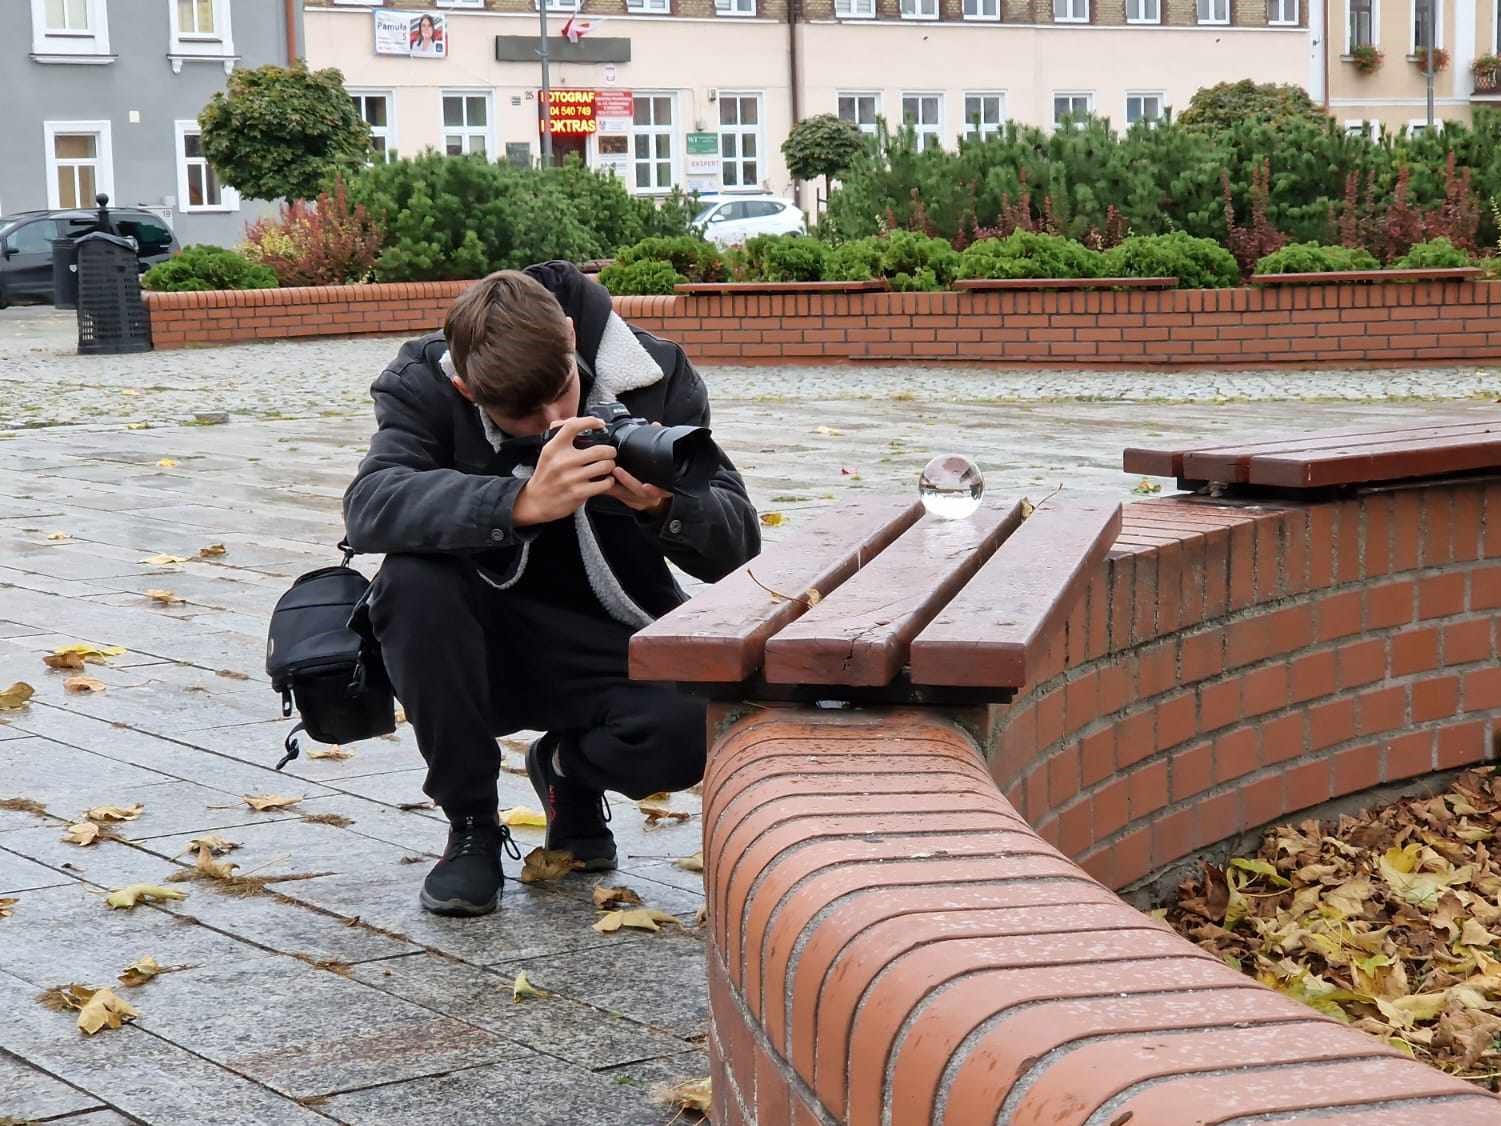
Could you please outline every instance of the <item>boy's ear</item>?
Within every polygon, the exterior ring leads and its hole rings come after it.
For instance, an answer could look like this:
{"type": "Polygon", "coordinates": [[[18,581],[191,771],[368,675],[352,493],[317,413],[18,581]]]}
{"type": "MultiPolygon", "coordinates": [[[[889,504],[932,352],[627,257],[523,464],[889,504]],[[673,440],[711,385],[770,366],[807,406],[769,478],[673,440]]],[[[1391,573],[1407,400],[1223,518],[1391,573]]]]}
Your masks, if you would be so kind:
{"type": "Polygon", "coordinates": [[[575,324],[571,317],[564,317],[568,326],[571,346],[576,353],[577,350],[577,344],[575,324]]]}
{"type": "Polygon", "coordinates": [[[460,378],[456,374],[449,377],[450,383],[461,396],[473,404],[474,400],[471,392],[460,378]]]}

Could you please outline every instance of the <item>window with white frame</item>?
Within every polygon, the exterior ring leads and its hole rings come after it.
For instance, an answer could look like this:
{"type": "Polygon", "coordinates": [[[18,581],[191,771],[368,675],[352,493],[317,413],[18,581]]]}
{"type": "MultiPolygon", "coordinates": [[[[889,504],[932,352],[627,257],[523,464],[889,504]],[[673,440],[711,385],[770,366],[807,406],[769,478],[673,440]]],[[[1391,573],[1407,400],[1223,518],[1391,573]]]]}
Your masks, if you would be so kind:
{"type": "Polygon", "coordinates": [[[394,94],[390,91],[349,90],[349,95],[356,111],[370,128],[375,163],[391,162],[396,159],[397,149],[394,108],[394,94]]]}
{"type": "Polygon", "coordinates": [[[855,125],[864,133],[872,134],[876,132],[879,113],[879,95],[874,93],[839,93],[837,97],[837,114],[843,120],[855,125]]]}
{"type": "Polygon", "coordinates": [[[473,153],[488,156],[494,149],[492,129],[491,96],[488,92],[445,91],[442,96],[442,121],[445,154],[453,156],[473,153]]]}
{"type": "Polygon", "coordinates": [[[1062,127],[1066,125],[1076,128],[1082,128],[1087,118],[1093,113],[1094,103],[1094,96],[1092,92],[1056,92],[1053,96],[1053,123],[1055,127],[1062,127]]]}
{"type": "Polygon", "coordinates": [[[96,193],[114,195],[110,122],[101,120],[44,122],[45,159],[49,208],[93,208],[96,193]]]}
{"type": "Polygon", "coordinates": [[[1287,26],[1297,26],[1300,22],[1299,0],[1268,0],[1268,21],[1270,25],[1287,26]]]}
{"type": "Polygon", "coordinates": [[[1207,25],[1219,25],[1228,24],[1230,19],[1230,0],[1196,0],[1196,16],[1198,24],[1207,25]]]}
{"type": "Polygon", "coordinates": [[[1344,130],[1347,135],[1363,137],[1369,139],[1373,139],[1378,136],[1380,131],[1379,122],[1359,119],[1353,119],[1343,121],[1344,130]]]}
{"type": "Polygon", "coordinates": [[[203,59],[222,62],[227,70],[232,67],[234,51],[230,13],[230,0],[167,0],[171,33],[171,47],[167,55],[175,73],[180,73],[183,61],[203,59]]]}
{"type": "Polygon", "coordinates": [[[675,127],[674,96],[669,94],[645,94],[638,92],[634,95],[634,114],[632,128],[632,158],[635,190],[645,193],[666,192],[671,190],[675,181],[674,131],[675,127]]]}
{"type": "Polygon", "coordinates": [[[1126,121],[1129,126],[1141,121],[1154,122],[1162,119],[1164,94],[1160,92],[1135,92],[1126,94],[1125,111],[1126,121]]]}
{"type": "Polygon", "coordinates": [[[965,20],[988,21],[997,21],[1001,18],[1000,0],[964,0],[963,7],[963,16],[965,20]]]}
{"type": "Polygon", "coordinates": [[[835,13],[837,19],[870,19],[875,17],[875,0],[835,0],[835,13]]]}
{"type": "Polygon", "coordinates": [[[722,186],[727,189],[752,188],[759,185],[764,167],[762,163],[763,142],[761,100],[760,94],[734,94],[721,91],[718,101],[722,186]]]}
{"type": "Polygon", "coordinates": [[[982,139],[1002,132],[1005,120],[1005,94],[998,93],[966,93],[964,97],[964,134],[969,137],[982,139]]]}
{"type": "Polygon", "coordinates": [[[938,0],[900,0],[900,11],[903,19],[916,20],[936,20],[939,16],[939,9],[938,0]]]}
{"type": "Polygon", "coordinates": [[[1347,21],[1346,54],[1358,47],[1373,47],[1378,45],[1379,11],[1379,0],[1347,0],[1347,21]]]}
{"type": "MultiPolygon", "coordinates": [[[[559,12],[573,14],[579,7],[577,0],[546,0],[546,10],[553,12],[559,12]]],[[[537,8],[539,0],[533,0],[533,9],[537,8]]]]}
{"type": "Polygon", "coordinates": [[[49,63],[109,63],[114,57],[110,51],[106,0],[31,0],[32,32],[32,57],[34,61],[49,63]]]}
{"type": "Polygon", "coordinates": [[[904,93],[902,97],[903,124],[915,131],[918,151],[942,148],[942,94],[904,93]]]}
{"type": "MultiPolygon", "coordinates": [[[[1407,128],[1408,135],[1415,137],[1424,135],[1428,131],[1428,127],[1426,118],[1410,119],[1407,128]]],[[[1436,119],[1434,125],[1435,131],[1442,131],[1443,121],[1436,119]]]]}
{"type": "Polygon", "coordinates": [[[1161,22],[1161,5],[1160,0],[1127,0],[1126,9],[1126,18],[1128,23],[1151,24],[1157,24],[1161,22]]]}
{"type": "MultiPolygon", "coordinates": [[[[627,0],[627,12],[641,14],[670,14],[671,8],[671,0],[627,0]]],[[[577,5],[570,5],[570,10],[577,7],[577,5]]]]}
{"type": "Polygon", "coordinates": [[[1054,22],[1089,22],[1089,0],[1053,0],[1053,16],[1054,22]]]}
{"type": "Polygon", "coordinates": [[[1438,48],[1442,48],[1444,44],[1444,12],[1442,0],[1410,0],[1410,24],[1411,30],[1409,54],[1428,46],[1428,31],[1425,9],[1428,2],[1434,5],[1434,24],[1438,48]]]}
{"type": "Polygon", "coordinates": [[[727,16],[756,16],[756,0],[715,0],[715,9],[717,14],[727,16]]]}
{"type": "Polygon", "coordinates": [[[239,196],[234,190],[220,184],[216,174],[203,153],[200,129],[195,120],[177,120],[175,124],[177,161],[178,209],[184,212],[213,211],[230,211],[239,209],[239,196]]]}

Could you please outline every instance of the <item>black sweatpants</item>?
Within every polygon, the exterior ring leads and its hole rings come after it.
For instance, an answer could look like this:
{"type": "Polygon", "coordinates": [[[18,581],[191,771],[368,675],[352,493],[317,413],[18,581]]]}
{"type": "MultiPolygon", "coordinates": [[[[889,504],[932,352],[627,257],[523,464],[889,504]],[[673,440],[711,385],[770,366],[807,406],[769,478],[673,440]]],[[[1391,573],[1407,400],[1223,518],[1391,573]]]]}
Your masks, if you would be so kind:
{"type": "Polygon", "coordinates": [[[451,816],[492,813],[496,807],[500,756],[495,737],[527,728],[565,734],[561,760],[566,779],[595,791],[614,790],[633,798],[689,787],[702,778],[706,754],[706,703],[666,685],[632,682],[627,677],[627,645],[633,630],[606,616],[600,607],[561,607],[492,586],[464,558],[440,555],[396,554],[386,558],[375,581],[370,602],[370,619],[389,675],[429,769],[423,790],[451,816]]]}

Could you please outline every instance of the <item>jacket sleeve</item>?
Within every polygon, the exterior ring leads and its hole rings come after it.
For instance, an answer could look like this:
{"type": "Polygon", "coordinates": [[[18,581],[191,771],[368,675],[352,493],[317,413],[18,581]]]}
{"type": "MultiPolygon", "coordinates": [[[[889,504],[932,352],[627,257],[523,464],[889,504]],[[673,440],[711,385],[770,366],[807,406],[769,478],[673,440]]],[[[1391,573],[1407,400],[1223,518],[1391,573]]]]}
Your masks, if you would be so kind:
{"type": "Polygon", "coordinates": [[[512,507],[523,482],[514,478],[467,473],[444,466],[446,444],[413,387],[396,371],[387,369],[371,387],[377,427],[368,451],[343,498],[347,539],[353,550],[363,553],[426,552],[465,552],[518,546],[524,538],[512,525],[512,507]]]}
{"type": "MultiPolygon", "coordinates": [[[[740,474],[721,449],[720,462],[706,494],[699,496],[675,494],[662,515],[652,517],[656,537],[668,559],[692,576],[708,582],[715,582],[760,553],[759,519],[740,474]]],[[[666,425],[710,426],[710,410],[706,386],[680,348],[674,345],[677,361],[671,376],[662,422],[666,425]]]]}

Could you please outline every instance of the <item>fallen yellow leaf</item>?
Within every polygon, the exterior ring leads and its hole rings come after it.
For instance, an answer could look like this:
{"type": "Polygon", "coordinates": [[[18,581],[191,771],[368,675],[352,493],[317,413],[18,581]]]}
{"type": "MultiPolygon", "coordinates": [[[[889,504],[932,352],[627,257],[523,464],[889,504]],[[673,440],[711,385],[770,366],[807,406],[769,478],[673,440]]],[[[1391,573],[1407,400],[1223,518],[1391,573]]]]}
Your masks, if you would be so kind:
{"type": "Polygon", "coordinates": [[[207,545],[199,550],[198,555],[203,558],[213,558],[220,557],[226,554],[226,547],[223,543],[207,545]]]}
{"type": "Polygon", "coordinates": [[[145,430],[150,428],[150,424],[146,422],[138,422],[126,423],[126,429],[133,431],[145,430]]]}
{"type": "Polygon", "coordinates": [[[671,810],[664,803],[647,798],[637,802],[637,806],[640,811],[647,819],[648,827],[652,827],[662,820],[668,820],[680,822],[689,820],[693,816],[689,812],[671,810]]]}
{"type": "Polygon", "coordinates": [[[87,846],[92,844],[99,838],[100,830],[99,825],[91,821],[83,821],[68,826],[61,841],[81,846],[87,846]]]}
{"type": "Polygon", "coordinates": [[[760,521],[763,525],[771,527],[779,526],[786,522],[786,518],[782,513],[774,511],[760,513],[760,521]]]}
{"type": "Polygon", "coordinates": [[[160,553],[140,559],[137,563],[157,566],[185,563],[190,560],[186,557],[164,553],[160,553]]]}
{"type": "Polygon", "coordinates": [[[207,849],[214,855],[222,855],[240,847],[239,843],[215,834],[211,834],[194,838],[188,842],[188,848],[183,851],[207,849]]]}
{"type": "Polygon", "coordinates": [[[681,858],[675,862],[675,866],[681,869],[689,871],[702,873],[704,869],[702,852],[701,850],[688,857],[681,858]]]}
{"type": "Polygon", "coordinates": [[[165,457],[158,460],[157,466],[163,468],[172,468],[177,467],[178,463],[175,459],[169,457],[165,457]]]}
{"type": "Polygon", "coordinates": [[[13,907],[19,900],[14,897],[0,897],[0,918],[6,918],[11,917],[13,907]]]}
{"type": "Polygon", "coordinates": [[[307,757],[311,759],[321,759],[343,761],[353,757],[353,752],[346,749],[341,745],[333,745],[328,747],[310,749],[307,753],[307,757]]]}
{"type": "Polygon", "coordinates": [[[34,694],[34,688],[25,682],[17,682],[0,692],[0,711],[10,711],[19,710],[27,706],[30,699],[34,694]]]}
{"type": "Polygon", "coordinates": [[[111,891],[105,900],[107,906],[117,909],[133,909],[140,901],[181,900],[186,898],[186,893],[175,889],[168,889],[157,885],[143,884],[135,884],[111,891]]]}
{"type": "Polygon", "coordinates": [[[637,908],[629,910],[612,910],[602,917],[593,925],[593,929],[600,933],[612,933],[624,927],[655,932],[661,929],[659,924],[678,924],[679,920],[671,914],[652,908],[637,908]]]}
{"type": "Polygon", "coordinates": [[[144,806],[138,802],[128,807],[122,807],[114,805],[103,805],[89,809],[83,816],[88,820],[97,822],[116,821],[129,821],[138,819],[144,811],[144,806]]]}
{"type": "Polygon", "coordinates": [[[548,850],[541,848],[532,848],[523,861],[523,868],[519,878],[522,883],[536,883],[552,881],[567,875],[581,865],[569,850],[548,850]]]}
{"type": "Polygon", "coordinates": [[[229,669],[221,669],[216,671],[216,675],[222,678],[239,681],[249,680],[249,676],[241,671],[229,669]]]}
{"type": "Polygon", "coordinates": [[[81,654],[74,652],[44,655],[42,659],[45,665],[50,668],[80,670],[85,667],[85,659],[81,654]]]}
{"type": "Polygon", "coordinates": [[[234,870],[240,866],[236,863],[213,859],[214,853],[210,847],[200,846],[198,850],[194,868],[212,878],[222,880],[230,879],[234,874],[234,870]]]}
{"type": "Polygon", "coordinates": [[[674,1085],[660,1088],[654,1093],[658,1101],[679,1111],[688,1110],[707,1115],[712,1109],[712,1099],[711,1078],[706,1078],[682,1081],[674,1085]]]}
{"type": "Polygon", "coordinates": [[[513,1003],[518,1003],[529,997],[542,997],[546,995],[543,991],[531,985],[524,971],[518,973],[513,983],[513,1003]]]}
{"type": "Polygon", "coordinates": [[[641,896],[631,888],[623,886],[608,886],[601,884],[593,888],[593,901],[596,908],[607,910],[642,904],[641,896]]]}
{"type": "Polygon", "coordinates": [[[242,795],[244,802],[252,809],[259,812],[264,811],[271,811],[291,807],[303,801],[303,796],[292,797],[270,794],[266,795],[242,795]]]}
{"type": "Polygon", "coordinates": [[[144,596],[160,604],[169,605],[185,602],[171,591],[162,589],[148,589],[143,592],[144,596]]]}
{"type": "Polygon", "coordinates": [[[516,806],[503,811],[500,815],[500,822],[509,827],[527,827],[546,828],[546,816],[542,812],[522,806],[516,806]]]}
{"type": "Polygon", "coordinates": [[[84,642],[77,642],[55,648],[54,654],[58,656],[75,655],[90,663],[104,663],[105,658],[124,654],[127,650],[121,646],[101,646],[84,642]]]}
{"type": "Polygon", "coordinates": [[[103,681],[93,677],[81,675],[76,675],[64,679],[64,687],[67,692],[77,694],[103,692],[106,686],[103,681]]]}
{"type": "Polygon", "coordinates": [[[1143,477],[1133,489],[1132,492],[1139,495],[1153,495],[1161,492],[1161,485],[1152,481],[1148,478],[1143,477]]]}
{"type": "Polygon", "coordinates": [[[47,540],[57,542],[66,541],[71,538],[68,532],[59,531],[48,534],[47,540]]]}
{"type": "Polygon", "coordinates": [[[76,1025],[87,1035],[92,1035],[104,1028],[118,1029],[139,1015],[138,1010],[117,996],[109,988],[100,988],[95,991],[80,1011],[76,1025]]]}
{"type": "Polygon", "coordinates": [[[692,925],[696,928],[704,926],[708,920],[708,908],[707,903],[699,905],[695,912],[693,923],[692,925]]]}
{"type": "Polygon", "coordinates": [[[118,975],[118,980],[128,987],[139,987],[159,974],[164,971],[152,955],[147,955],[130,965],[118,975]]]}
{"type": "Polygon", "coordinates": [[[840,436],[844,434],[843,430],[823,425],[821,425],[814,428],[814,433],[825,436],[840,436]]]}

